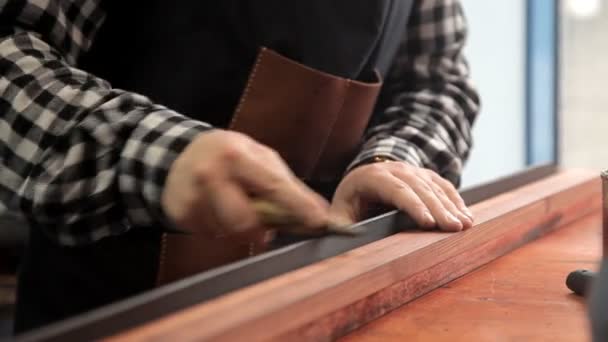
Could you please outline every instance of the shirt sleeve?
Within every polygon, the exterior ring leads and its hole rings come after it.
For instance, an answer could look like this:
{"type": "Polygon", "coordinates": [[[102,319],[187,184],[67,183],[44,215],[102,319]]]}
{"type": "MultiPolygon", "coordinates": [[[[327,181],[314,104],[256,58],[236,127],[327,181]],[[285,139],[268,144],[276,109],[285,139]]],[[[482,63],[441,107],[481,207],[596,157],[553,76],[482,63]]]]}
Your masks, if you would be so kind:
{"type": "Polygon", "coordinates": [[[416,0],[408,21],[407,30],[381,92],[376,113],[372,118],[364,139],[363,148],[350,166],[351,169],[377,155],[407,162],[413,165],[432,169],[455,184],[459,184],[463,166],[472,145],[471,128],[479,110],[479,97],[470,80],[468,66],[462,52],[466,36],[466,22],[460,2],[456,0],[416,0]]]}
{"type": "Polygon", "coordinates": [[[0,210],[17,206],[30,223],[43,229],[45,233],[60,244],[70,246],[91,243],[104,237],[123,233],[135,226],[157,226],[165,220],[160,203],[161,193],[170,166],[182,150],[200,133],[210,129],[209,125],[188,118],[152,102],[144,96],[113,88],[105,81],[77,68],[78,57],[87,51],[104,19],[103,8],[98,0],[21,0],[7,0],[0,4],[0,210]]]}

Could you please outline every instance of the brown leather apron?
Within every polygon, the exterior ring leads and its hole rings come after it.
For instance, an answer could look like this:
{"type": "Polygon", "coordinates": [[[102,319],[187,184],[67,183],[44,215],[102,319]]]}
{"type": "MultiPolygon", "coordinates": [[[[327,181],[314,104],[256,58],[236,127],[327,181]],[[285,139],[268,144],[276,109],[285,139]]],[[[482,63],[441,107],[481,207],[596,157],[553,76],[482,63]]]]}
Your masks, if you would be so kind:
{"type": "MultiPolygon", "coordinates": [[[[381,84],[379,73],[370,74],[368,79],[358,81],[342,78],[316,70],[293,61],[269,49],[262,48],[253,67],[229,128],[246,134],[263,144],[275,149],[288,164],[297,176],[306,181],[325,181],[338,179],[357,151],[380,90],[381,84]]],[[[260,252],[259,248],[252,249],[252,245],[244,243],[239,244],[226,238],[209,238],[206,234],[164,234],[162,241],[158,283],[163,284],[260,252]]]]}

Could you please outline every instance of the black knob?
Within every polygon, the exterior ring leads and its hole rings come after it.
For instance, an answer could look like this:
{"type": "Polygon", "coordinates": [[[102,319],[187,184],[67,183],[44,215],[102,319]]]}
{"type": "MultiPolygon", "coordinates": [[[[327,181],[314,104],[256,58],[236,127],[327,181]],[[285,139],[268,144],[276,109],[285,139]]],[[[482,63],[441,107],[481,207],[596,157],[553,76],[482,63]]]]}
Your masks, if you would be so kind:
{"type": "Polygon", "coordinates": [[[584,296],[588,293],[588,291],[591,287],[591,285],[597,274],[588,270],[576,270],[569,274],[566,280],[566,286],[577,295],[584,296]]]}

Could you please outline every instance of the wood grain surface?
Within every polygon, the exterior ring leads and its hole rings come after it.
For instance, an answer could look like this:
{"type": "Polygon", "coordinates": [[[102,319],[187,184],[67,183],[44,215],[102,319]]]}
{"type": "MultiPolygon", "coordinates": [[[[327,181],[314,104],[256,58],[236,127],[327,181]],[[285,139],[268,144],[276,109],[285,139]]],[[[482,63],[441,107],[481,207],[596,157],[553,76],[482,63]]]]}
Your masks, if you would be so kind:
{"type": "Polygon", "coordinates": [[[589,341],[587,314],[583,298],[574,295],[565,285],[565,279],[570,272],[579,269],[597,270],[601,254],[601,218],[599,214],[573,223],[558,231],[490,263],[484,267],[430,293],[361,328],[339,342],[449,341],[589,341]]]}
{"type": "Polygon", "coordinates": [[[587,215],[598,212],[601,203],[599,175],[582,171],[566,171],[480,203],[471,208],[476,217],[475,227],[463,233],[409,232],[398,234],[313,265],[303,268],[198,305],[110,338],[110,340],[197,340],[230,341],[294,340],[329,340],[334,339],[434,289],[447,283],[548,232],[587,215]]]}

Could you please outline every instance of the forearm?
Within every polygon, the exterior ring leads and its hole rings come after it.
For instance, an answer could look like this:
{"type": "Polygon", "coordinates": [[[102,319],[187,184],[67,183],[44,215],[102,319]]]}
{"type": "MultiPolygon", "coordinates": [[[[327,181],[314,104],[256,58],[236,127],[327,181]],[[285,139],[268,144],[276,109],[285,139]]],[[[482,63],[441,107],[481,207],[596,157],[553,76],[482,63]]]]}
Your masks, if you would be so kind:
{"type": "Polygon", "coordinates": [[[207,125],[189,119],[152,102],[143,96],[111,88],[108,83],[69,65],[59,52],[34,33],[22,31],[0,39],[0,67],[3,77],[0,83],[0,112],[4,113],[0,121],[2,149],[2,166],[0,170],[0,200],[5,203],[18,202],[23,213],[30,221],[43,228],[62,244],[71,245],[87,243],[109,235],[122,233],[132,226],[150,226],[161,220],[160,195],[169,167],[180,152],[197,134],[208,129],[207,125]]]}
{"type": "Polygon", "coordinates": [[[479,97],[471,82],[467,63],[462,52],[466,37],[466,26],[460,3],[454,0],[426,0],[416,2],[413,7],[412,18],[398,54],[384,84],[379,105],[367,132],[362,150],[352,164],[354,166],[371,157],[381,155],[422,167],[429,168],[458,185],[463,166],[472,145],[471,128],[479,110],[479,97]]]}
{"type": "Polygon", "coordinates": [[[469,99],[465,109],[455,101],[451,95],[429,92],[404,93],[400,99],[402,103],[386,110],[383,114],[384,121],[375,123],[368,132],[361,152],[353,163],[355,165],[375,156],[385,156],[391,159],[404,161],[416,166],[432,169],[455,184],[458,184],[464,163],[469,154],[472,144],[471,127],[477,111],[476,101],[469,99]]]}

